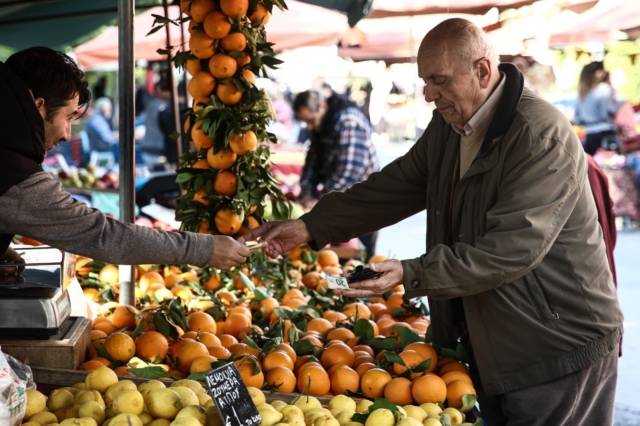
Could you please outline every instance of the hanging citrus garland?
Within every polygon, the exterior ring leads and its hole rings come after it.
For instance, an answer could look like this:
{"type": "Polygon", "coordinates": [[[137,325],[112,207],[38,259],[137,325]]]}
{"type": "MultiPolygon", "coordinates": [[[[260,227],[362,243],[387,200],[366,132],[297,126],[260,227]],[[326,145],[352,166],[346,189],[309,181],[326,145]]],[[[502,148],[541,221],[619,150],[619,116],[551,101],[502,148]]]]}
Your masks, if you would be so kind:
{"type": "MultiPolygon", "coordinates": [[[[180,159],[177,181],[185,192],[178,200],[175,219],[182,222],[181,229],[195,232],[239,236],[262,223],[266,207],[270,207],[274,219],[289,218],[290,206],[270,172],[270,153],[269,142],[277,143],[276,137],[264,129],[275,117],[274,109],[267,94],[255,86],[256,75],[261,73],[266,78],[266,67],[275,68],[281,61],[275,58],[271,43],[267,43],[265,27],[274,5],[285,10],[286,4],[281,0],[182,0],[180,4],[184,15],[175,22],[158,15],[152,33],[165,25],[187,23],[190,35],[188,51],[179,53],[172,59],[177,66],[183,66],[191,77],[187,90],[194,99],[193,107],[186,111],[185,135],[195,149],[184,154],[180,159]],[[272,204],[267,206],[267,198],[272,204]]],[[[169,53],[175,48],[170,46],[159,53],[169,53]]]]}

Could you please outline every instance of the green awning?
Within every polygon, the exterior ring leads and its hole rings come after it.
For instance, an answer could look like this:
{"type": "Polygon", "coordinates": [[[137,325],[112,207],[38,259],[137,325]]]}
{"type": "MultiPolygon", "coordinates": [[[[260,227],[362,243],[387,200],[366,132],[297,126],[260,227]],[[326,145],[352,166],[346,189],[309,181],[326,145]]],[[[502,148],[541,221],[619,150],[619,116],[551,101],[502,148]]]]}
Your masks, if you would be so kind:
{"type": "Polygon", "coordinates": [[[347,15],[348,17],[348,22],[351,27],[355,26],[357,22],[366,17],[370,12],[373,4],[373,0],[301,0],[302,2],[338,11],[347,15]]]}

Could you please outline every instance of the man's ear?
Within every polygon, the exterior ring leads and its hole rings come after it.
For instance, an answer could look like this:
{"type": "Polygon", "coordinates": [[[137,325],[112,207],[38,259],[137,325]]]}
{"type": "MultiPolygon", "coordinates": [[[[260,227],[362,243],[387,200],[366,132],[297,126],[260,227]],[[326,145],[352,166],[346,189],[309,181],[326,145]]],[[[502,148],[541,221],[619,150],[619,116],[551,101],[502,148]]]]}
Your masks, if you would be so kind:
{"type": "Polygon", "coordinates": [[[486,58],[481,58],[476,65],[476,71],[480,85],[482,89],[486,89],[489,85],[491,80],[491,66],[490,61],[486,58]]]}
{"type": "Polygon", "coordinates": [[[43,97],[38,97],[34,99],[36,106],[38,109],[43,119],[46,117],[47,113],[45,105],[45,101],[43,97]]]}

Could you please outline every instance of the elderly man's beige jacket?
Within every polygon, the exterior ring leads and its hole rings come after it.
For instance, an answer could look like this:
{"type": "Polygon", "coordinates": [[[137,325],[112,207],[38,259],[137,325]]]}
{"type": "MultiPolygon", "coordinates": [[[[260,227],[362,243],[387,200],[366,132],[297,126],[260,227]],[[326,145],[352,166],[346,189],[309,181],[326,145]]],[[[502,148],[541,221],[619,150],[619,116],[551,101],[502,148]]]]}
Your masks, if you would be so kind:
{"type": "Polygon", "coordinates": [[[458,338],[470,341],[480,381],[476,383],[487,395],[495,395],[547,382],[589,366],[616,348],[622,333],[622,315],[608,265],[594,200],[587,178],[587,161],[581,145],[570,124],[556,108],[523,87],[523,76],[509,63],[499,66],[507,78],[504,93],[479,153],[464,176],[458,181],[459,136],[437,111],[424,134],[407,154],[344,193],[332,193],[324,197],[311,212],[302,217],[318,246],[349,239],[392,224],[427,208],[427,252],[419,258],[403,261],[404,285],[409,297],[429,296],[435,346],[454,347],[458,338]]]}

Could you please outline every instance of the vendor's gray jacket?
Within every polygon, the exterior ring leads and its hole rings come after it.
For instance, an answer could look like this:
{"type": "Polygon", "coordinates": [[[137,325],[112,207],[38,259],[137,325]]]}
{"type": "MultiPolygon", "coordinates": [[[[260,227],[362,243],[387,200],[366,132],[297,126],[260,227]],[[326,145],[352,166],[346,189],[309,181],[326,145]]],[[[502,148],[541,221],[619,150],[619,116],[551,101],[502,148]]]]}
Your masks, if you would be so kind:
{"type": "Polygon", "coordinates": [[[495,395],[547,382],[589,366],[616,348],[622,333],[623,318],[607,261],[602,233],[587,176],[587,161],[581,145],[570,124],[556,108],[522,86],[522,76],[513,66],[506,64],[500,67],[507,77],[504,93],[479,153],[466,174],[456,183],[460,137],[437,111],[424,134],[407,154],[345,192],[327,194],[303,219],[319,248],[330,242],[345,241],[397,222],[427,208],[427,252],[419,258],[403,261],[404,285],[409,297],[429,296],[435,345],[455,347],[458,336],[454,300],[460,298],[480,379],[479,385],[486,395],[495,395]]]}

